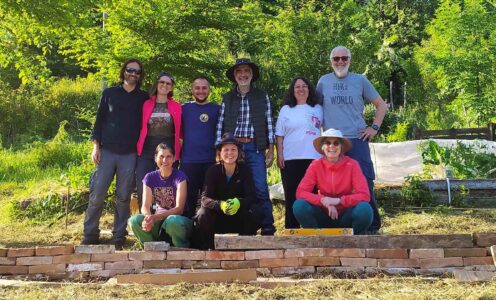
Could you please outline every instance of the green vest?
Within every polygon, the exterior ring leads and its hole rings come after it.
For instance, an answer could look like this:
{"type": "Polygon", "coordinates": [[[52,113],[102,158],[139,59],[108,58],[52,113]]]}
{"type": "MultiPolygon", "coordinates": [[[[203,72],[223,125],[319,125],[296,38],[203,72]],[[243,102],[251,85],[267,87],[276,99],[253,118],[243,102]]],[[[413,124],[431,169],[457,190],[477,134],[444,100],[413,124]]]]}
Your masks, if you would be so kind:
{"type": "MultiPolygon", "coordinates": [[[[267,95],[265,91],[252,87],[246,95],[249,104],[250,112],[250,122],[254,129],[255,142],[259,150],[265,150],[268,146],[268,138],[267,133],[268,131],[266,119],[266,99],[267,95]]],[[[229,132],[234,134],[241,104],[241,97],[236,90],[236,87],[223,96],[223,102],[225,106],[224,112],[223,133],[229,132]]]]}

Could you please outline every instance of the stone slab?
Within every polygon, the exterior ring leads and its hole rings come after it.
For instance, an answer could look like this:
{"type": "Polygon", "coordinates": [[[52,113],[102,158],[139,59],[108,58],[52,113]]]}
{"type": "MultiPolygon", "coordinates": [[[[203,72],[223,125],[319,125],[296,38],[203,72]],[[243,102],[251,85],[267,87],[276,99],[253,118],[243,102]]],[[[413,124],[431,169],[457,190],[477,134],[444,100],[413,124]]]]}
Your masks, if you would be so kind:
{"type": "Polygon", "coordinates": [[[218,282],[249,282],[257,279],[256,270],[252,269],[247,269],[243,270],[229,270],[210,272],[196,272],[173,274],[143,274],[121,275],[116,276],[118,283],[131,283],[154,284],[164,285],[180,283],[181,282],[197,283],[218,282]]]}
{"type": "Polygon", "coordinates": [[[15,265],[16,263],[16,258],[14,257],[0,257],[0,265],[15,265]]]}
{"type": "Polygon", "coordinates": [[[397,248],[406,249],[431,248],[464,248],[473,247],[473,242],[472,235],[468,234],[432,235],[382,235],[360,236],[215,236],[215,246],[217,250],[262,249],[282,249],[305,248],[353,248],[372,249],[376,248],[393,249],[397,248]]]}
{"type": "Polygon", "coordinates": [[[489,247],[495,245],[496,245],[496,233],[474,233],[473,236],[473,240],[474,244],[480,247],[489,247]]]}
{"type": "Polygon", "coordinates": [[[170,244],[163,241],[158,241],[156,242],[145,242],[144,245],[144,250],[147,251],[169,251],[170,247],[170,244]]]}
{"type": "Polygon", "coordinates": [[[455,270],[454,269],[453,274],[456,280],[464,282],[486,281],[491,281],[495,278],[496,272],[478,271],[456,270],[455,270]]]}
{"type": "Polygon", "coordinates": [[[271,274],[277,276],[298,275],[307,274],[311,274],[315,273],[315,267],[313,266],[302,266],[298,267],[282,267],[272,268],[271,270],[271,274]]]}
{"type": "Polygon", "coordinates": [[[146,261],[147,260],[143,261],[144,267],[144,268],[149,269],[166,269],[175,268],[180,269],[182,265],[182,261],[180,260],[152,260],[146,261]]]}
{"type": "Polygon", "coordinates": [[[9,248],[8,251],[7,256],[10,257],[21,257],[34,256],[35,254],[35,248],[9,248]]]}
{"type": "Polygon", "coordinates": [[[189,250],[191,251],[171,251],[167,252],[167,260],[204,260],[205,258],[205,251],[193,251],[189,250]]]}
{"type": "Polygon", "coordinates": [[[207,251],[206,254],[205,259],[208,260],[244,260],[245,258],[245,252],[243,251],[207,251]]]}
{"type": "Polygon", "coordinates": [[[441,258],[423,259],[419,259],[419,265],[421,269],[445,268],[448,267],[459,267],[463,266],[463,259],[460,257],[452,257],[448,258],[441,258]]]}
{"type": "Polygon", "coordinates": [[[0,266],[0,274],[6,274],[15,275],[28,274],[28,266],[0,266]]]}
{"type": "Polygon", "coordinates": [[[72,245],[67,245],[65,246],[45,246],[41,247],[37,246],[35,249],[35,255],[38,256],[50,256],[61,255],[70,254],[74,253],[74,246],[72,245]]]}
{"type": "Polygon", "coordinates": [[[17,260],[16,265],[43,265],[52,264],[53,262],[53,256],[36,256],[32,257],[18,257],[17,260]]]}
{"type": "Polygon", "coordinates": [[[54,264],[63,263],[79,264],[84,263],[90,262],[91,256],[90,254],[70,254],[68,255],[54,256],[53,261],[54,264]]]}
{"type": "Polygon", "coordinates": [[[209,260],[193,261],[186,260],[182,261],[182,268],[185,269],[220,269],[221,267],[221,261],[219,260],[209,260]]]}
{"type": "Polygon", "coordinates": [[[221,261],[221,268],[224,269],[245,269],[258,268],[260,267],[259,262],[259,260],[247,260],[245,261],[221,261]]]}
{"type": "Polygon", "coordinates": [[[48,265],[43,265],[29,266],[29,273],[32,274],[37,274],[41,273],[46,274],[50,273],[55,274],[60,274],[65,272],[66,270],[66,265],[64,264],[50,264],[48,265]]]}
{"type": "Polygon", "coordinates": [[[341,266],[339,257],[300,257],[299,260],[299,265],[302,266],[341,266]]]}
{"type": "Polygon", "coordinates": [[[486,248],[447,248],[445,249],[444,250],[444,256],[447,257],[484,257],[488,254],[486,248]]]}
{"type": "Polygon", "coordinates": [[[69,272],[80,272],[95,271],[102,270],[104,266],[104,263],[99,262],[97,263],[92,263],[72,264],[68,264],[66,271],[69,272]]]}
{"type": "Polygon", "coordinates": [[[114,253],[115,251],[115,246],[113,245],[78,245],[80,246],[75,246],[75,253],[78,254],[103,254],[114,253]]]}
{"type": "Polygon", "coordinates": [[[404,259],[408,258],[408,253],[407,249],[367,249],[366,252],[366,257],[372,258],[389,259],[404,259]]]}
{"type": "Polygon", "coordinates": [[[121,252],[117,253],[111,253],[105,254],[107,253],[101,254],[91,254],[91,262],[108,262],[127,261],[128,259],[128,253],[124,252],[121,252]]]}
{"type": "Polygon", "coordinates": [[[0,248],[0,257],[4,257],[7,256],[8,250],[8,248],[0,248]]]}
{"type": "Polygon", "coordinates": [[[443,258],[444,256],[444,249],[436,248],[432,248],[428,249],[411,249],[410,252],[409,257],[413,259],[416,258],[443,258]]]}
{"type": "Polygon", "coordinates": [[[105,263],[105,269],[108,270],[139,270],[143,268],[143,262],[141,261],[119,261],[117,262],[113,262],[105,263]]]}
{"type": "Polygon", "coordinates": [[[147,261],[154,260],[164,260],[166,257],[166,252],[152,251],[144,251],[146,252],[140,251],[137,251],[133,252],[129,252],[129,260],[147,261]]]}

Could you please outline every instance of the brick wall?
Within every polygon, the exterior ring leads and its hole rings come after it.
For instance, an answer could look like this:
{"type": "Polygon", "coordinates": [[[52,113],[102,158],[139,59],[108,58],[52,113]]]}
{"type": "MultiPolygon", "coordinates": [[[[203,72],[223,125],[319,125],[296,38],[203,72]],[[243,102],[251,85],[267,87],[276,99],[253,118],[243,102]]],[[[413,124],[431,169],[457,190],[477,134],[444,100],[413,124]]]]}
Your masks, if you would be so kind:
{"type": "Polygon", "coordinates": [[[344,247],[315,246],[320,241],[320,245],[329,245],[330,241],[335,242],[336,237],[291,237],[290,243],[287,236],[271,237],[219,237],[218,241],[225,244],[223,249],[212,251],[201,251],[170,248],[163,242],[145,244],[145,251],[115,251],[114,245],[36,247],[32,248],[0,248],[0,275],[45,276],[56,279],[64,278],[111,277],[120,274],[151,273],[181,273],[194,271],[246,269],[256,269],[258,274],[264,276],[270,275],[277,276],[297,274],[328,273],[347,273],[368,274],[380,272],[392,274],[442,274],[457,269],[495,271],[495,266],[488,247],[496,243],[496,233],[482,233],[470,235],[470,244],[465,240],[459,243],[450,242],[464,237],[457,235],[426,235],[419,237],[416,244],[411,235],[379,236],[382,243],[377,242],[378,236],[361,237],[346,237],[346,242],[340,243],[344,247]],[[252,238],[257,244],[248,246],[246,238],[252,238]],[[246,243],[247,249],[229,249],[238,247],[246,243]],[[294,245],[304,244],[307,240],[307,247],[294,245]],[[368,238],[370,243],[365,245],[368,238]]]}

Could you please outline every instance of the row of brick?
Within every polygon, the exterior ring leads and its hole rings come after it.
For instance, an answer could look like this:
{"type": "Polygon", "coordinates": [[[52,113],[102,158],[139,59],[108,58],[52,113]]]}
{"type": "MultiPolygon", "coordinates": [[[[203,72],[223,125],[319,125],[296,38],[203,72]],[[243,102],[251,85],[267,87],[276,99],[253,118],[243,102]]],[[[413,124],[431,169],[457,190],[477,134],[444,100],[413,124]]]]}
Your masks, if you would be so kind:
{"type": "Polygon", "coordinates": [[[489,248],[458,248],[408,249],[370,249],[348,248],[306,248],[279,250],[226,251],[150,251],[116,252],[113,245],[101,245],[96,246],[85,246],[84,248],[69,246],[0,249],[0,264],[34,265],[41,264],[87,262],[91,261],[98,262],[106,262],[132,260],[161,260],[165,259],[174,260],[244,260],[272,258],[287,258],[311,256],[316,257],[342,257],[375,258],[401,259],[412,258],[433,258],[456,257],[480,257],[491,256],[489,248]],[[14,262],[17,257],[17,263],[14,262]]]}
{"type": "MultiPolygon", "coordinates": [[[[495,265],[482,265],[478,266],[452,267],[421,269],[416,268],[400,267],[383,268],[375,267],[337,266],[295,266],[264,268],[256,268],[258,276],[282,276],[312,274],[333,275],[349,277],[367,275],[385,274],[394,275],[418,275],[422,276],[429,275],[441,275],[451,273],[455,270],[482,271],[496,272],[495,265]]],[[[64,272],[60,269],[45,273],[35,272],[30,272],[33,268],[26,266],[15,266],[16,270],[8,274],[13,274],[22,275],[29,278],[67,279],[85,280],[91,278],[109,278],[123,274],[169,274],[195,272],[212,272],[224,270],[219,268],[211,269],[182,269],[178,268],[164,269],[119,270],[106,270],[78,271],[64,272]]]]}
{"type": "MultiPolygon", "coordinates": [[[[417,268],[424,269],[481,265],[493,265],[493,257],[461,257],[427,258],[383,259],[377,258],[353,257],[314,257],[310,256],[285,258],[265,258],[246,260],[164,260],[159,257],[145,257],[150,259],[157,258],[159,260],[126,260],[110,262],[103,262],[91,261],[91,256],[80,261],[74,260],[70,263],[62,263],[52,260],[57,257],[41,256],[43,257],[19,257],[19,264],[12,264],[12,258],[4,258],[9,264],[0,265],[0,274],[26,274],[76,272],[111,270],[139,271],[145,269],[235,269],[260,268],[336,266],[359,267],[398,268],[417,268]]],[[[64,256],[80,257],[85,254],[75,254],[64,256]]],[[[115,253],[123,256],[129,253],[115,253]]]]}

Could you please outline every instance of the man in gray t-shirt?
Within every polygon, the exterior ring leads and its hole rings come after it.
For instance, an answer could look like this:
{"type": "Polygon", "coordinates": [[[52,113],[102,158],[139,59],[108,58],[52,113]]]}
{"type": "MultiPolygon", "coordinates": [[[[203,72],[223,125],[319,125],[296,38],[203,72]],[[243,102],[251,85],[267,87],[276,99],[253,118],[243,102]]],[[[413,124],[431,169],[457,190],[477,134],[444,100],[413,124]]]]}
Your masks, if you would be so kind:
{"type": "Polygon", "coordinates": [[[364,174],[367,179],[371,196],[370,203],[374,212],[374,219],[369,231],[374,232],[379,230],[381,223],[373,191],[375,175],[373,166],[370,155],[369,143],[377,133],[382,123],[387,110],[387,105],[366,77],[360,74],[352,73],[348,71],[351,61],[351,54],[350,50],[343,46],[338,46],[332,50],[330,55],[331,63],[334,73],[330,73],[325,75],[320,78],[316,88],[318,93],[322,95],[322,101],[324,116],[323,124],[325,130],[332,128],[341,130],[344,136],[352,140],[353,148],[346,154],[350,157],[358,161],[364,174]],[[367,127],[363,115],[364,105],[370,102],[376,109],[375,117],[372,125],[367,127]]]}

